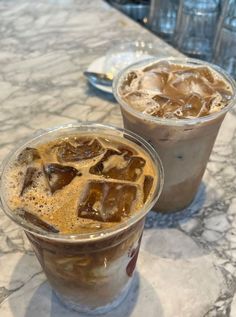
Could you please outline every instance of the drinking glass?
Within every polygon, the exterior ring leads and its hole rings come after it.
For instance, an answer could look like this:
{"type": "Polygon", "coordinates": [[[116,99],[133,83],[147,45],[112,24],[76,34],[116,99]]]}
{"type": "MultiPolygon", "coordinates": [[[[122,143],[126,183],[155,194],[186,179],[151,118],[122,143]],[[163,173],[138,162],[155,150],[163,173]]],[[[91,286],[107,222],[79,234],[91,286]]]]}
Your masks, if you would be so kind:
{"type": "Polygon", "coordinates": [[[188,0],[180,0],[180,4],[178,12],[177,21],[176,31],[174,37],[174,42],[177,48],[182,52],[188,56],[205,60],[210,61],[212,57],[213,45],[213,41],[220,10],[220,4],[219,0],[200,0],[196,1],[188,0]]]}

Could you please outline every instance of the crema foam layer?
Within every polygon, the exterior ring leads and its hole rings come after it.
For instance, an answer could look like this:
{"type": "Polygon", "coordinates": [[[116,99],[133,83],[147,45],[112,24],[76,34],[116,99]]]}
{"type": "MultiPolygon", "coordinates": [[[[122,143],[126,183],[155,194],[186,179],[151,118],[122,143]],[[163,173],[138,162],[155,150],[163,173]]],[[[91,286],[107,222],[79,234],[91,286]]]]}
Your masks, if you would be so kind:
{"type": "Polygon", "coordinates": [[[58,232],[63,234],[84,233],[94,232],[112,227],[128,219],[138,212],[149,200],[155,189],[158,178],[156,170],[150,157],[138,146],[127,140],[120,137],[108,137],[91,134],[83,135],[74,135],[62,137],[31,147],[25,148],[14,162],[10,164],[7,171],[4,185],[8,204],[11,210],[33,224],[47,231],[58,232]]]}

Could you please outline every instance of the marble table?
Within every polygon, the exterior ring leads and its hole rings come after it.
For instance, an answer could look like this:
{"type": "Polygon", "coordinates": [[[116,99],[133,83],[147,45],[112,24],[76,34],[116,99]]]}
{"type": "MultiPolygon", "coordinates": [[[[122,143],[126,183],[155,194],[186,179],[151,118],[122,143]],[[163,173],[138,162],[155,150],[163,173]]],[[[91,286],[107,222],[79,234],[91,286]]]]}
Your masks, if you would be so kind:
{"type": "MultiPolygon", "coordinates": [[[[154,43],[160,56],[182,56],[178,52],[137,24],[100,0],[93,1],[85,0],[0,0],[0,161],[21,140],[31,134],[36,130],[72,122],[88,120],[122,126],[122,121],[118,105],[111,95],[103,93],[90,86],[83,76],[83,71],[94,59],[104,55],[117,40],[126,39],[145,39],[154,43]]],[[[151,317],[211,317],[236,316],[236,176],[236,113],[233,109],[227,116],[222,126],[196,200],[192,205],[181,213],[170,215],[162,215],[151,212],[148,216],[135,279],[132,290],[121,307],[106,316],[119,317],[140,317],[145,315],[151,317]]],[[[0,223],[0,317],[73,317],[82,315],[65,309],[53,294],[23,232],[1,212],[0,223]]]]}

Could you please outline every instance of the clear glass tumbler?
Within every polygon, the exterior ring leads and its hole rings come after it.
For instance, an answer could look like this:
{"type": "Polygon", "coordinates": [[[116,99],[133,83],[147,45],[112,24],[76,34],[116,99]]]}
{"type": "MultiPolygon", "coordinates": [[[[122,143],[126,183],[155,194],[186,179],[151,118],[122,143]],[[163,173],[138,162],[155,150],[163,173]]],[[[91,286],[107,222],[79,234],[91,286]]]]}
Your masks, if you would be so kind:
{"type": "Polygon", "coordinates": [[[188,0],[180,0],[180,4],[178,12],[176,30],[174,37],[174,42],[176,46],[180,51],[189,56],[192,57],[210,61],[212,57],[213,43],[215,32],[220,11],[220,5],[219,0],[200,0],[196,1],[188,0]]]}
{"type": "Polygon", "coordinates": [[[220,21],[220,23],[214,42],[215,42],[214,47],[214,54],[213,61],[224,69],[235,78],[236,78],[236,0],[230,0],[229,2],[225,3],[220,21]]]}
{"type": "Polygon", "coordinates": [[[166,1],[158,0],[151,0],[150,12],[149,13],[148,25],[152,31],[156,33],[167,41],[172,42],[173,35],[175,31],[177,14],[179,5],[179,0],[164,0],[166,1]]]}

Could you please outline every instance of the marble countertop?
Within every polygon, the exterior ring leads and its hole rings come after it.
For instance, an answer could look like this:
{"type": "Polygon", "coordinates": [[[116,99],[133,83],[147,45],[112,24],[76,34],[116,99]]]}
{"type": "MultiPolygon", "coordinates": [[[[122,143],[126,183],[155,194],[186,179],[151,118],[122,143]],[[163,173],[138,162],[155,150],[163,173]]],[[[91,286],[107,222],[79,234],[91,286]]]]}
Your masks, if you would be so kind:
{"type": "MultiPolygon", "coordinates": [[[[139,25],[109,6],[106,2],[83,0],[0,0],[0,161],[21,140],[36,130],[72,122],[88,120],[122,126],[122,120],[118,105],[111,95],[100,92],[87,83],[82,73],[93,60],[104,55],[115,42],[124,39],[145,39],[155,44],[160,56],[180,56],[182,55],[139,25]]],[[[192,206],[181,213],[170,215],[162,215],[151,212],[148,217],[138,264],[135,283],[132,291],[122,306],[106,316],[119,317],[140,317],[145,315],[151,317],[236,317],[236,209],[236,111],[231,111],[224,121],[212,153],[198,196],[192,206]]],[[[79,315],[65,309],[54,296],[36,259],[31,250],[24,233],[1,212],[0,223],[0,317],[61,317],[65,315],[72,317],[79,315]]]]}

